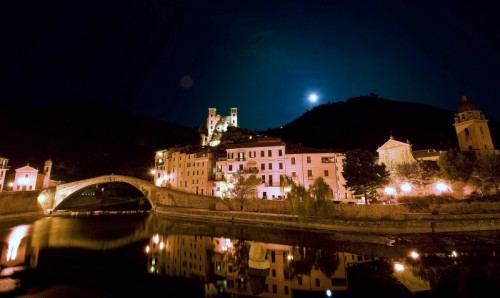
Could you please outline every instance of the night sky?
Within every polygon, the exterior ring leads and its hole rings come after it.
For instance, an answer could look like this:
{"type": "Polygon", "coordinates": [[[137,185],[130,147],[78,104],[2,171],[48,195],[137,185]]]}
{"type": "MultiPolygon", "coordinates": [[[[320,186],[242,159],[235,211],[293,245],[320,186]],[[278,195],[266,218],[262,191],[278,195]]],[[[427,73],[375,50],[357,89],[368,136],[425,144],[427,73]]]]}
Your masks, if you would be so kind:
{"type": "Polygon", "coordinates": [[[300,1],[246,0],[216,1],[187,0],[29,1],[18,0],[0,4],[1,55],[0,66],[2,103],[13,105],[40,105],[99,100],[111,102],[145,115],[191,127],[205,123],[208,107],[216,107],[220,114],[228,116],[230,107],[238,107],[240,127],[257,130],[278,127],[290,122],[315,105],[373,93],[389,99],[424,103],[455,111],[462,95],[466,94],[491,119],[500,120],[499,96],[500,88],[500,8],[492,1],[364,1],[304,0],[300,1]],[[309,92],[316,92],[320,99],[314,104],[307,101],[309,92]]]}

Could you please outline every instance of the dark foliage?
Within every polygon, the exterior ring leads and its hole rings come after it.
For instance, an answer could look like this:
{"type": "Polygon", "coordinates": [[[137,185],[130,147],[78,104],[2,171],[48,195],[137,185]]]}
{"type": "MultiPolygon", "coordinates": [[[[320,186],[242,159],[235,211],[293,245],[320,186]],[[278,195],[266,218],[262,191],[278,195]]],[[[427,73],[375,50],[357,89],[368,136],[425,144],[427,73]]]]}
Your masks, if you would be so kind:
{"type": "Polygon", "coordinates": [[[33,167],[41,169],[45,160],[51,158],[54,163],[52,179],[67,181],[73,181],[112,173],[147,178],[148,170],[153,164],[154,151],[177,145],[198,144],[199,140],[196,130],[136,115],[126,110],[104,103],[88,103],[61,107],[2,109],[0,114],[3,124],[4,132],[0,148],[0,155],[10,159],[9,164],[12,169],[9,174],[13,174],[13,170],[28,163],[33,167]]]}

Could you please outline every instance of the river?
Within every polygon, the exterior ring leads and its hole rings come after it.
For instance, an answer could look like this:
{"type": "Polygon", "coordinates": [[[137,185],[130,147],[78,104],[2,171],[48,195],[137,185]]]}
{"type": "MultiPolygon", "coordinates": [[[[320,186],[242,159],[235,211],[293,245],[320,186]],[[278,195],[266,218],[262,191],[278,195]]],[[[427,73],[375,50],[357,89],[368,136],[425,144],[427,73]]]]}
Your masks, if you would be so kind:
{"type": "Polygon", "coordinates": [[[175,219],[156,214],[27,218],[0,222],[1,254],[0,295],[8,297],[248,297],[253,296],[268,297],[496,297],[500,289],[500,232],[456,233],[409,235],[386,235],[338,232],[318,233],[248,225],[175,219]]]}

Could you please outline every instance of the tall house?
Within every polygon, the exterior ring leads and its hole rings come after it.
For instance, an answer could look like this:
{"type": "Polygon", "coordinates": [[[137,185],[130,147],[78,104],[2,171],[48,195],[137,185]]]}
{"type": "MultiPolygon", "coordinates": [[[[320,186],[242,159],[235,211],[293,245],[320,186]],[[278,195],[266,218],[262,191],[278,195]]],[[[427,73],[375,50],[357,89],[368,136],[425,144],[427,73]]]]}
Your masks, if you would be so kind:
{"type": "Polygon", "coordinates": [[[225,154],[219,154],[216,163],[215,183],[216,185],[215,196],[222,196],[221,188],[224,189],[224,182],[226,177],[240,171],[246,171],[253,174],[262,179],[262,183],[258,187],[258,197],[267,199],[278,198],[284,196],[283,190],[280,182],[285,172],[285,144],[282,140],[277,138],[258,137],[250,142],[227,145],[225,154]]]}
{"type": "Polygon", "coordinates": [[[202,138],[201,142],[202,146],[210,146],[214,147],[220,144],[220,139],[222,134],[227,131],[228,127],[238,127],[237,114],[237,108],[231,108],[229,116],[221,116],[216,113],[216,108],[208,108],[208,115],[206,124],[206,128],[207,134],[202,134],[202,138]]]}
{"type": "Polygon", "coordinates": [[[8,163],[9,159],[2,157],[0,157],[0,192],[3,191],[4,184],[7,170],[8,170],[8,163]]]}
{"type": "Polygon", "coordinates": [[[472,151],[480,153],[490,152],[493,153],[498,153],[498,150],[495,150],[493,144],[487,120],[482,112],[478,109],[472,101],[468,100],[466,96],[462,96],[461,101],[458,107],[458,111],[454,119],[454,124],[458,140],[460,151],[472,151]]]}

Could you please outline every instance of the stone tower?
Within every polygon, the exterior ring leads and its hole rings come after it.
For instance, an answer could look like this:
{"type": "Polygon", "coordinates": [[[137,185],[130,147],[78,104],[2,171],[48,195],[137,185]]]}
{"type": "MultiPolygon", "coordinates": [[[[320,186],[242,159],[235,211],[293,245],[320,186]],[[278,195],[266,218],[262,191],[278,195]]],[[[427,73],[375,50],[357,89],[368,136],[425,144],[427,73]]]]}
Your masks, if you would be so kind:
{"type": "Polygon", "coordinates": [[[237,116],[237,108],[231,108],[230,121],[230,125],[228,126],[237,127],[238,127],[237,116]]]}
{"type": "Polygon", "coordinates": [[[50,179],[52,167],[53,163],[51,159],[49,159],[45,161],[43,173],[44,177],[43,178],[43,188],[48,188],[49,186],[50,179]]]}
{"type": "Polygon", "coordinates": [[[455,116],[454,120],[454,124],[458,140],[460,151],[472,151],[480,153],[486,152],[499,153],[494,148],[487,120],[482,112],[477,108],[473,102],[468,100],[466,96],[462,96],[461,101],[458,107],[458,111],[455,116]]]}

